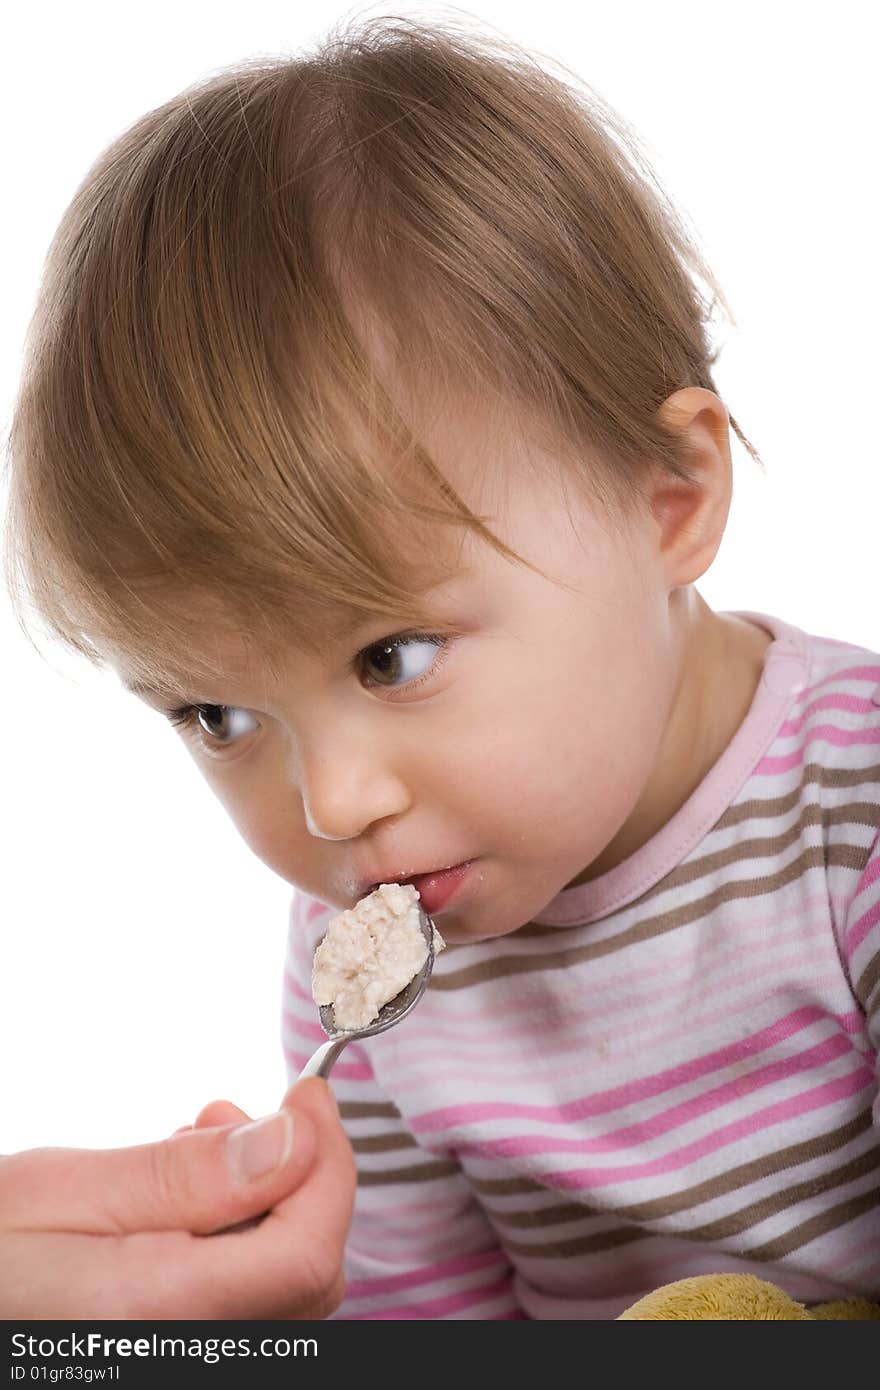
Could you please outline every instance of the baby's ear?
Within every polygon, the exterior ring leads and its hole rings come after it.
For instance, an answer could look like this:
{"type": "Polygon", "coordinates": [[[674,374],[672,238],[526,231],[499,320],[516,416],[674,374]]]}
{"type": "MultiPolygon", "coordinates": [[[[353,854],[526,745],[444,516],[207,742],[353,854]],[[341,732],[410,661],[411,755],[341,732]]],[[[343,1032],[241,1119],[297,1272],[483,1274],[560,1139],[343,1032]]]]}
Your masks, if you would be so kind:
{"type": "Polygon", "coordinates": [[[690,386],[674,393],[660,406],[656,417],[664,428],[682,438],[683,462],[688,478],[678,478],[658,466],[653,469],[649,497],[651,510],[658,529],[657,543],[670,587],[684,586],[697,580],[710,567],[721,543],[733,495],[728,415],[724,404],[712,391],[690,386]]]}
{"type": "Polygon", "coordinates": [[[729,441],[729,417],[726,406],[717,393],[703,387],[689,386],[673,392],[661,403],[656,413],[657,422],[667,431],[674,435],[686,430],[698,416],[706,416],[704,423],[714,429],[719,446],[729,441]]]}

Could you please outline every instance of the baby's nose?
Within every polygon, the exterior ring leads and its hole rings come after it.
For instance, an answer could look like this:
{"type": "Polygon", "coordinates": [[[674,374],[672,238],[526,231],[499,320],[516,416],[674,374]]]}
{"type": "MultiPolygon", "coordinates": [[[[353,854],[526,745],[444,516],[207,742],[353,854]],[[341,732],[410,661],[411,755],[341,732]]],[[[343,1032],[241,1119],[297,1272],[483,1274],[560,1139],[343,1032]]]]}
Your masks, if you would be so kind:
{"type": "Polygon", "coordinates": [[[350,767],[344,772],[335,759],[332,765],[327,764],[312,770],[302,792],[305,822],[309,833],[316,838],[334,841],[352,839],[364,834],[374,822],[404,812],[409,805],[409,797],[402,780],[390,771],[377,771],[375,761],[371,761],[370,769],[359,775],[358,770],[350,767]]]}

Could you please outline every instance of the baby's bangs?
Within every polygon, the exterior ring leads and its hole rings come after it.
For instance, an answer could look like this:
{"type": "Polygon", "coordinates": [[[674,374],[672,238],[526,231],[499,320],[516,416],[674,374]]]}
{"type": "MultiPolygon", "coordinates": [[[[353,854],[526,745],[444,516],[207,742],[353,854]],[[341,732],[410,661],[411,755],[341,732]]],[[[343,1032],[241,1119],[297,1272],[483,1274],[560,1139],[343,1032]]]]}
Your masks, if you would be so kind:
{"type": "MultiPolygon", "coordinates": [[[[130,680],[170,689],[223,681],[223,658],[211,659],[212,643],[226,633],[245,637],[266,663],[291,646],[319,654],[328,638],[374,617],[421,627],[431,618],[419,596],[454,570],[455,533],[463,526],[484,531],[418,444],[382,469],[370,453],[343,445],[352,422],[333,424],[327,407],[308,447],[294,434],[291,409],[279,429],[288,447],[266,435],[252,444],[249,455],[224,453],[222,432],[216,432],[213,449],[189,435],[159,461],[154,452],[158,429],[123,436],[114,410],[113,445],[97,428],[74,474],[61,468],[31,471],[27,495],[12,495],[7,520],[20,541],[9,583],[18,592],[20,608],[31,603],[50,635],[98,666],[122,663],[130,680]],[[194,467],[193,460],[210,454],[213,466],[194,467]],[[27,526],[19,526],[14,512],[27,508],[27,526]],[[39,563],[49,553],[52,567],[39,563]]],[[[22,402],[17,428],[25,429],[26,411],[22,402]]]]}
{"type": "Polygon", "coordinates": [[[439,580],[443,525],[465,524],[499,545],[452,489],[388,397],[343,310],[333,278],[322,262],[296,198],[279,198],[278,147],[268,144],[224,181],[208,160],[196,122],[179,119],[156,111],[136,125],[97,162],[66,212],[50,248],[39,305],[30,329],[10,440],[14,469],[6,519],[6,578],[21,618],[31,606],[51,635],[99,666],[108,650],[144,681],[186,672],[195,680],[212,677],[202,616],[207,598],[224,622],[261,639],[316,650],[328,624],[375,616],[417,617],[419,593],[439,580]]]}

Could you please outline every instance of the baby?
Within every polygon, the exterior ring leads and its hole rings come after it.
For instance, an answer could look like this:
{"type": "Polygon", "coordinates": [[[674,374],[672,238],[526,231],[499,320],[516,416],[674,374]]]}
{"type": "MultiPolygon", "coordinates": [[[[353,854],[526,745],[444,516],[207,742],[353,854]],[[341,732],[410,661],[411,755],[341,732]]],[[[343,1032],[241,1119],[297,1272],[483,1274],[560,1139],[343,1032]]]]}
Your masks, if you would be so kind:
{"type": "Polygon", "coordinates": [[[52,634],[167,716],[254,853],[293,886],[283,1028],[291,1079],[322,1037],[310,988],[313,954],[331,919],[383,883],[412,883],[448,944],[418,1009],[398,1028],[347,1049],[332,1077],[361,1172],[339,1318],[611,1318],[659,1284],[709,1271],[755,1273],[804,1303],[880,1291],[880,1135],[876,1110],[880,982],[880,655],[756,611],[714,612],[696,589],[721,544],[731,499],[730,429],[757,456],[715,389],[709,317],[723,297],[622,122],[593,95],[510,46],[417,21],[378,19],[303,56],[243,65],[210,78],[143,117],[97,159],[66,213],[50,251],[11,432],[6,579],[52,634]]]}

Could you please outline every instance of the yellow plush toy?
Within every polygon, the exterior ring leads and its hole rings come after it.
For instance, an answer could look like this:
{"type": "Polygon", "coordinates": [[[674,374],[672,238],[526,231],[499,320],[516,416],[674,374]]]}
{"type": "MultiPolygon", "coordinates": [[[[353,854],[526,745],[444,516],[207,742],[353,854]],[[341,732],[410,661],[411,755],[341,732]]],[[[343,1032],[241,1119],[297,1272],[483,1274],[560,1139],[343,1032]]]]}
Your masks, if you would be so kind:
{"type": "Polygon", "coordinates": [[[660,1287],[638,1301],[620,1315],[621,1320],[681,1319],[738,1320],[812,1320],[817,1319],[880,1320],[880,1304],[861,1298],[851,1298],[808,1307],[794,1300],[773,1284],[750,1275],[732,1273],[686,1278],[660,1287]]]}

